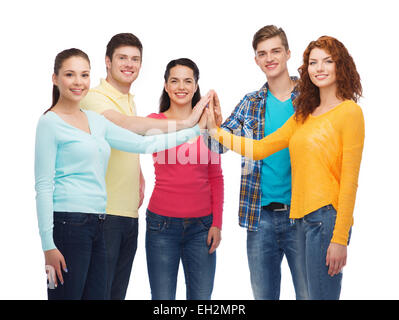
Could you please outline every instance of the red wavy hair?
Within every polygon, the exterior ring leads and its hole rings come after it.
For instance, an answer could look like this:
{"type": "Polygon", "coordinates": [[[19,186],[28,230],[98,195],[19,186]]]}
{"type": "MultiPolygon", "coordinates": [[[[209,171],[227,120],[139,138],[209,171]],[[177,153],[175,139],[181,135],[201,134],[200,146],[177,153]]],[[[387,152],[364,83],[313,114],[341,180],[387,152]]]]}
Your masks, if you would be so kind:
{"type": "Polygon", "coordinates": [[[314,41],[310,42],[303,55],[303,65],[298,69],[300,76],[297,88],[299,93],[298,97],[294,100],[294,104],[296,111],[295,120],[304,122],[307,118],[320,104],[320,99],[319,88],[313,84],[309,76],[308,70],[309,62],[309,55],[314,48],[319,48],[324,50],[330,54],[332,59],[335,63],[336,69],[337,98],[345,100],[352,100],[356,102],[362,96],[362,88],[359,75],[356,69],[353,59],[343,44],[335,38],[327,36],[323,36],[314,41]]]}

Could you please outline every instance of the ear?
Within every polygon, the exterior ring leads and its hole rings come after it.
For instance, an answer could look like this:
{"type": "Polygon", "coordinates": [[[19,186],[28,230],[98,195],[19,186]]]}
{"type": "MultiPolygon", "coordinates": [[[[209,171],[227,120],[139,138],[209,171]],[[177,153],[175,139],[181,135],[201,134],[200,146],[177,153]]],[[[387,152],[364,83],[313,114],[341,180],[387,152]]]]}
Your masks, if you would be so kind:
{"type": "Polygon", "coordinates": [[[166,81],[164,84],[164,90],[168,93],[166,81]]]}
{"type": "Polygon", "coordinates": [[[256,64],[260,67],[259,62],[258,64],[258,60],[256,55],[255,53],[254,59],[256,64]]]}
{"type": "Polygon", "coordinates": [[[111,60],[107,55],[105,58],[105,62],[107,70],[107,73],[110,68],[111,70],[111,60]]]}
{"type": "Polygon", "coordinates": [[[58,84],[57,77],[58,76],[54,73],[53,72],[52,79],[53,84],[57,86],[58,84]]]}
{"type": "Polygon", "coordinates": [[[291,52],[288,48],[287,53],[287,60],[289,60],[291,56],[291,52]]]}

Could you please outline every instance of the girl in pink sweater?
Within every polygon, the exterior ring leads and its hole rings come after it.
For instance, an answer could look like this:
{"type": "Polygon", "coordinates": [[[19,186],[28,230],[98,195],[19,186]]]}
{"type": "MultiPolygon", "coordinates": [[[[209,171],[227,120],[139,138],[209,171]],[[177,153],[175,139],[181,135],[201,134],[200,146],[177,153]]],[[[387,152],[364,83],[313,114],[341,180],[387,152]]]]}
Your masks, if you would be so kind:
{"type": "MultiPolygon", "coordinates": [[[[147,210],[146,252],[147,256],[147,265],[151,289],[152,299],[175,300],[178,269],[181,259],[183,266],[186,282],[186,299],[197,299],[206,300],[211,298],[216,264],[216,249],[220,243],[224,192],[223,187],[223,178],[219,154],[210,152],[204,143],[202,135],[178,147],[153,154],[156,180],[154,189],[147,210]]],[[[150,114],[149,117],[163,119],[185,119],[190,115],[192,108],[201,98],[198,82],[199,76],[199,70],[195,63],[189,59],[183,58],[170,61],[167,66],[164,77],[165,81],[164,89],[160,101],[160,114],[150,114]]]]}

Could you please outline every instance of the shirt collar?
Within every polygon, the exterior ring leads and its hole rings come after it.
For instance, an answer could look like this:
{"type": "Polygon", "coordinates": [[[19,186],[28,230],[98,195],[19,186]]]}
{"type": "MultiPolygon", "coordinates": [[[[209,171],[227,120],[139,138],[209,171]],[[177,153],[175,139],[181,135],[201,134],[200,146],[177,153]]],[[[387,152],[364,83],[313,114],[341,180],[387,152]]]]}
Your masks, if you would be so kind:
{"type": "Polygon", "coordinates": [[[100,80],[100,84],[107,93],[115,98],[127,97],[131,99],[132,97],[133,99],[134,95],[130,93],[126,94],[124,94],[118,90],[105,80],[106,79],[101,78],[100,80]]]}
{"type": "MultiPolygon", "coordinates": [[[[256,98],[263,99],[267,97],[267,93],[269,89],[269,86],[267,81],[256,93],[256,98]]],[[[297,87],[298,77],[294,76],[291,76],[290,79],[296,83],[291,94],[297,95],[297,87]]]]}

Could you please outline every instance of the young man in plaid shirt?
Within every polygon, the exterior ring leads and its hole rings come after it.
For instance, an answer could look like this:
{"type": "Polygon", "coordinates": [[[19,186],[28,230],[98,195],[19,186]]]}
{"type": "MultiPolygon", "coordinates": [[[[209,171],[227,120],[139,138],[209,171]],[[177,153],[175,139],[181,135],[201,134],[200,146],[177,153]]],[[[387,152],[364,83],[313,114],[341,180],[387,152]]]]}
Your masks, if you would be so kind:
{"type": "MultiPolygon", "coordinates": [[[[291,196],[291,170],[289,150],[285,149],[265,159],[257,161],[242,157],[239,220],[240,226],[247,228],[247,252],[252,288],[255,299],[267,299],[278,300],[280,295],[281,269],[281,262],[285,254],[291,271],[297,299],[308,299],[304,257],[298,256],[295,224],[290,223],[289,215],[291,196]]],[[[281,28],[271,25],[262,28],[255,33],[252,44],[255,52],[255,61],[266,76],[267,82],[257,91],[245,95],[231,114],[221,126],[221,128],[234,134],[254,138],[259,140],[281,127],[293,114],[294,110],[292,102],[297,94],[295,87],[297,78],[288,76],[287,62],[290,57],[290,52],[285,32],[281,28]]],[[[227,150],[213,140],[207,141],[212,148],[222,154],[227,150]]]]}

